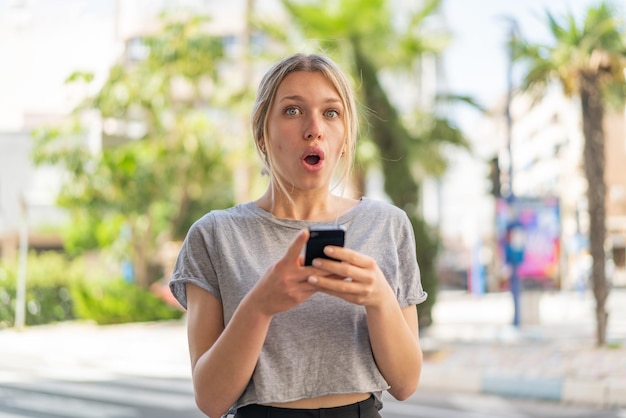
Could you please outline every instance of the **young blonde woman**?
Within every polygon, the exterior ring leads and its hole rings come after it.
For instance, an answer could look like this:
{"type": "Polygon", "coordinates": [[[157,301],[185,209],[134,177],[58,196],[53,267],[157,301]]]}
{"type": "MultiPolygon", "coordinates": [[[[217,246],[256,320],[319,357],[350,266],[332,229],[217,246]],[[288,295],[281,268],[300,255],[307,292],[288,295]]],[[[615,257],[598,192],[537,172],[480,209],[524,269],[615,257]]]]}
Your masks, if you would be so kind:
{"type": "Polygon", "coordinates": [[[232,410],[237,418],[262,417],[379,417],[383,390],[402,401],[417,390],[422,364],[416,305],[427,298],[421,286],[413,230],[406,214],[396,206],[366,198],[352,199],[333,194],[333,180],[346,178],[350,169],[357,135],[357,113],[351,85],[338,66],[325,56],[296,54],[281,60],[267,72],[260,84],[253,112],[253,137],[271,181],[265,193],[256,200],[206,214],[191,227],[179,255],[170,285],[172,292],[187,310],[188,336],[196,403],[208,417],[220,417],[232,410]],[[303,254],[309,235],[308,227],[331,224],[345,227],[345,246],[327,246],[323,251],[337,261],[320,257],[305,267],[303,254]]]}

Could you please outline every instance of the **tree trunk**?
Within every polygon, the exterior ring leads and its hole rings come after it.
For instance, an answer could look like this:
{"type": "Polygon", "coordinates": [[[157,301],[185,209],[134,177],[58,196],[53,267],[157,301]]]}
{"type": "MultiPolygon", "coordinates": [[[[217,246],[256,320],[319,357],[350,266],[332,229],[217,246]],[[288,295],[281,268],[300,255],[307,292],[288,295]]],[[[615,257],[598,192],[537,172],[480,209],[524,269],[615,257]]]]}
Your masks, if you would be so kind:
{"type": "Polygon", "coordinates": [[[406,211],[413,226],[416,239],[416,256],[419,263],[422,283],[423,288],[429,295],[427,300],[418,307],[420,327],[426,327],[432,324],[431,312],[436,299],[438,284],[435,268],[435,260],[439,243],[417,211],[418,205],[420,186],[412,175],[408,144],[411,138],[401,122],[396,110],[391,104],[378,80],[376,69],[365,55],[358,40],[353,38],[354,57],[357,72],[361,74],[365,102],[373,112],[374,116],[370,121],[371,135],[380,153],[384,180],[384,190],[394,204],[406,211]]]}
{"type": "Polygon", "coordinates": [[[151,223],[148,219],[145,223],[135,219],[131,227],[131,257],[134,275],[133,278],[136,285],[144,289],[148,289],[151,283],[151,274],[152,270],[150,254],[155,254],[150,245],[151,229],[151,223]]]}
{"type": "Polygon", "coordinates": [[[357,161],[353,167],[349,181],[349,189],[351,193],[351,197],[358,199],[367,194],[366,180],[366,176],[367,172],[363,166],[357,161]]]}
{"type": "Polygon", "coordinates": [[[384,175],[384,189],[395,204],[410,213],[415,213],[419,195],[419,185],[414,179],[410,169],[409,152],[407,142],[411,138],[402,125],[395,109],[391,104],[378,80],[376,70],[363,53],[359,41],[353,41],[356,68],[362,77],[362,86],[367,105],[374,112],[370,122],[371,136],[376,144],[381,156],[381,162],[384,175]]]}
{"type": "Polygon", "coordinates": [[[609,292],[605,275],[605,246],[606,226],[605,222],[606,214],[606,187],[604,174],[605,162],[605,142],[603,126],[604,107],[597,73],[581,72],[580,77],[580,96],[581,100],[584,142],[584,168],[588,185],[587,192],[589,220],[589,248],[592,259],[592,276],[593,290],[596,303],[596,320],[597,346],[604,346],[606,342],[606,335],[608,316],[606,309],[606,302],[609,292]]]}

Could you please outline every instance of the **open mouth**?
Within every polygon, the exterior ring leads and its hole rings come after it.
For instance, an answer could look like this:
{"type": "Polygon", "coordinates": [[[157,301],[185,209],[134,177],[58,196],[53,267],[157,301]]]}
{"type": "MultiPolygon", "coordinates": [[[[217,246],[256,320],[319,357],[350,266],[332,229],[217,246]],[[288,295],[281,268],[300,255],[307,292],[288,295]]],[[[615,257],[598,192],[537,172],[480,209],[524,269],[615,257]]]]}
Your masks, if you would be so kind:
{"type": "Polygon", "coordinates": [[[313,146],[306,148],[300,157],[303,166],[307,171],[312,172],[316,172],[321,170],[324,165],[325,155],[324,150],[319,147],[313,146]]]}
{"type": "Polygon", "coordinates": [[[308,165],[316,165],[320,162],[321,158],[319,155],[315,154],[310,154],[305,157],[304,160],[308,165]]]}

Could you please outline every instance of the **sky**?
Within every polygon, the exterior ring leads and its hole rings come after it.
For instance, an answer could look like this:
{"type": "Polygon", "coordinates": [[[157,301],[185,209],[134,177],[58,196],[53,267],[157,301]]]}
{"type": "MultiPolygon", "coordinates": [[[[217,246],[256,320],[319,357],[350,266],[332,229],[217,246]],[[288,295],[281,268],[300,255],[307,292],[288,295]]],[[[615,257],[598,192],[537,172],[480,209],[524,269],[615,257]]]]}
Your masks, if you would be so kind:
{"type": "Polygon", "coordinates": [[[507,88],[506,75],[508,63],[506,44],[511,25],[506,18],[512,18],[517,22],[521,36],[529,40],[545,42],[549,40],[549,33],[546,27],[545,11],[548,10],[556,16],[561,16],[570,11],[579,18],[589,5],[597,4],[597,1],[585,0],[443,0],[443,12],[446,22],[452,33],[453,39],[445,55],[445,69],[450,89],[458,93],[471,95],[484,105],[491,106],[505,93],[507,88]]]}

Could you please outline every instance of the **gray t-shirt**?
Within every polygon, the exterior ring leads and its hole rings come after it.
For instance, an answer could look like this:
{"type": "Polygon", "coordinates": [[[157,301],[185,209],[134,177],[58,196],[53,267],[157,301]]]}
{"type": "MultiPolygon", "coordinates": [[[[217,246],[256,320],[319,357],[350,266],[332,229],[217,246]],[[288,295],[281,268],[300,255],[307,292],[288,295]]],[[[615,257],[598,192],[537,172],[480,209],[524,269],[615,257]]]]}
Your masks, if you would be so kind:
{"type": "MultiPolygon", "coordinates": [[[[372,392],[376,396],[378,409],[382,406],[381,395],[389,386],[377,368],[370,344],[364,307],[319,292],[292,310],[275,315],[273,319],[251,380],[234,407],[255,403],[285,402],[333,394],[372,392]]],[[[252,201],[229,209],[212,211],[196,222],[190,229],[180,252],[170,283],[171,291],[183,307],[187,307],[185,284],[191,283],[211,293],[222,303],[225,325],[230,321],[237,306],[272,264],[280,259],[299,231],[312,225],[330,223],[280,219],[261,209],[252,201]]],[[[405,212],[390,204],[363,198],[355,208],[332,223],[346,227],[345,246],[374,258],[394,291],[401,308],[421,303],[427,296],[422,287],[416,257],[413,230],[405,212]]]]}

